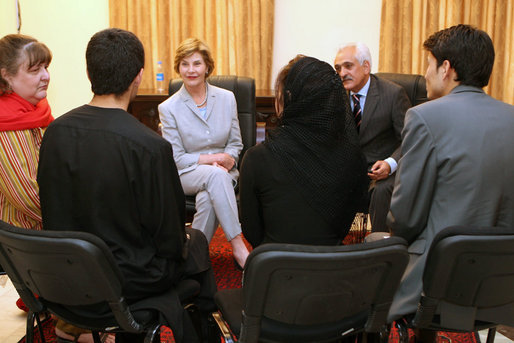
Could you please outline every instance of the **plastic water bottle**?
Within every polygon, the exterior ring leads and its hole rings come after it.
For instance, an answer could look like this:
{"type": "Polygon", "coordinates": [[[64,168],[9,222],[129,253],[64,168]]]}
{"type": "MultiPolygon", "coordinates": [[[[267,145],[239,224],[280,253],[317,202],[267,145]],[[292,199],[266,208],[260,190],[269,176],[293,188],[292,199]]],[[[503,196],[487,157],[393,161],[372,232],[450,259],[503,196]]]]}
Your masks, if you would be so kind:
{"type": "Polygon", "coordinates": [[[156,86],[157,90],[159,93],[164,92],[164,74],[162,65],[162,61],[158,61],[157,63],[156,72],[156,86]]]}

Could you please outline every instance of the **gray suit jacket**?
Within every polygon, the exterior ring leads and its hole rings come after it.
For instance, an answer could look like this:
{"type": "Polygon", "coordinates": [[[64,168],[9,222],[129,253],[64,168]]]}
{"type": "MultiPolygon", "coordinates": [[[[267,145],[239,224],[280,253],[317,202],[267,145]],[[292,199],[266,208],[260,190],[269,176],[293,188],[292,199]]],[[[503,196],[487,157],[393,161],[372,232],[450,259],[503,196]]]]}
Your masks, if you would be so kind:
{"type": "MultiPolygon", "coordinates": [[[[184,85],[176,93],[158,106],[162,128],[162,136],[171,143],[173,148],[173,155],[180,175],[197,168],[200,154],[218,153],[225,152],[238,161],[239,155],[243,147],[238,118],[236,101],[233,93],[227,90],[207,84],[207,91],[208,95],[206,115],[205,120],[184,85]]],[[[237,178],[237,167],[230,172],[232,176],[237,178]]]]}
{"type": "Polygon", "coordinates": [[[401,86],[387,80],[379,78],[374,75],[370,75],[370,85],[364,107],[363,111],[362,120],[359,132],[359,140],[362,151],[366,158],[368,165],[371,165],[378,160],[383,160],[391,156],[398,162],[400,155],[401,133],[403,127],[405,114],[411,104],[405,91],[401,86]]]}
{"type": "Polygon", "coordinates": [[[402,146],[402,156],[399,162],[388,220],[393,235],[405,237],[409,243],[410,261],[390,311],[390,319],[395,319],[403,315],[415,312],[422,289],[422,276],[429,247],[435,235],[444,228],[453,225],[464,225],[514,227],[514,106],[493,99],[478,88],[461,85],[452,90],[450,94],[409,109],[406,115],[402,146]]]}

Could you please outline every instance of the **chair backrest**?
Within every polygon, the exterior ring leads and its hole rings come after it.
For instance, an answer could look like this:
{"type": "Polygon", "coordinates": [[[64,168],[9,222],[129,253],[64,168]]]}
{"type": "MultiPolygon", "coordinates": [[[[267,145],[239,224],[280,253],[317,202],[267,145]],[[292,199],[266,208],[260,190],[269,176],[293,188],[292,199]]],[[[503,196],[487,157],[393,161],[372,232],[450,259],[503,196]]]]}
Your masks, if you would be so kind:
{"type": "Polygon", "coordinates": [[[116,320],[122,329],[128,332],[140,332],[143,328],[133,318],[122,296],[122,275],[107,245],[99,238],[89,233],[69,231],[41,231],[18,228],[0,220],[0,261],[21,297],[32,312],[39,312],[46,308],[70,323],[80,326],[76,319],[68,317],[69,311],[67,307],[90,305],[101,303],[109,304],[116,320]],[[38,294],[37,298],[32,294],[38,294]]]}
{"type": "Polygon", "coordinates": [[[240,340],[246,342],[256,342],[260,336],[278,341],[321,341],[339,336],[350,328],[364,328],[369,332],[376,332],[385,324],[391,301],[398,286],[408,261],[407,243],[398,236],[380,241],[346,246],[314,246],[283,244],[268,244],[257,247],[250,255],[246,263],[243,279],[243,316],[240,340]]]}
{"type": "Polygon", "coordinates": [[[426,80],[422,75],[414,74],[388,73],[380,73],[382,72],[374,74],[377,76],[388,80],[396,83],[404,88],[411,102],[412,106],[415,106],[422,103],[427,101],[426,80]]]}
{"type": "MultiPolygon", "coordinates": [[[[234,93],[236,99],[239,123],[241,131],[242,141],[244,146],[239,159],[240,162],[246,150],[256,144],[256,98],[255,81],[253,78],[230,75],[216,75],[208,78],[207,81],[212,85],[229,90],[234,93]]],[[[168,91],[170,96],[179,90],[183,83],[182,79],[172,79],[169,83],[168,91]]]]}
{"type": "Polygon", "coordinates": [[[435,238],[430,248],[423,277],[423,293],[413,325],[419,327],[428,327],[432,322],[436,307],[440,309],[440,327],[456,330],[472,331],[476,325],[485,323],[500,324],[514,326],[514,228],[486,227],[453,226],[441,231],[435,238]]]}

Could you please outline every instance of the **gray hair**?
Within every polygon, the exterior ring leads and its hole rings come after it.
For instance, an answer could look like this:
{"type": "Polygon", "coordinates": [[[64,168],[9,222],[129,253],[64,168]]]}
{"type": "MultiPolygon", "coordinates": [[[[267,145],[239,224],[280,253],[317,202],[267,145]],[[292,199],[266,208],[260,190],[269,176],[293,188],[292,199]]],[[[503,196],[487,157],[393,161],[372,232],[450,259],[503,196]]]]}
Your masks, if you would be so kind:
{"type": "Polygon", "coordinates": [[[365,62],[363,61],[368,61],[371,69],[372,63],[372,61],[370,51],[366,44],[365,44],[361,42],[357,42],[353,43],[348,43],[339,48],[338,53],[342,50],[346,48],[353,47],[357,50],[355,56],[361,65],[365,62]]]}

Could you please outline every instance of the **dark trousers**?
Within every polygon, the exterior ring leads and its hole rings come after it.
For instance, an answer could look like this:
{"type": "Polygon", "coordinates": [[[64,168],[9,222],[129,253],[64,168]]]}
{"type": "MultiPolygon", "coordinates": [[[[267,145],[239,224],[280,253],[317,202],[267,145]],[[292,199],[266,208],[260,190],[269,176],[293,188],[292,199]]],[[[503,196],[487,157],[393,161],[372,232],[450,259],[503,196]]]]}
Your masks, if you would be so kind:
{"type": "Polygon", "coordinates": [[[212,268],[209,253],[209,244],[204,234],[198,230],[190,228],[186,228],[186,232],[189,236],[188,253],[184,267],[184,278],[193,279],[199,282],[201,286],[199,295],[197,297],[195,303],[201,312],[214,312],[217,308],[214,301],[214,296],[217,291],[217,287],[212,268]]]}
{"type": "MultiPolygon", "coordinates": [[[[183,265],[182,274],[182,279],[193,279],[199,282],[200,286],[200,291],[194,300],[194,304],[198,307],[201,326],[205,326],[208,314],[216,310],[216,306],[214,302],[214,298],[217,288],[210,260],[208,243],[203,233],[198,230],[186,228],[186,232],[189,237],[187,245],[187,254],[183,265]]],[[[183,338],[181,342],[193,343],[202,341],[199,336],[204,336],[205,328],[198,328],[192,321],[186,311],[183,311],[182,324],[183,338]]],[[[117,334],[116,337],[117,342],[129,343],[142,342],[145,335],[123,334],[117,334]]]]}
{"type": "Polygon", "coordinates": [[[387,227],[386,220],[390,205],[395,179],[396,172],[385,179],[377,181],[372,181],[370,184],[370,188],[371,196],[369,210],[372,227],[372,232],[389,232],[389,228],[387,227]]]}

